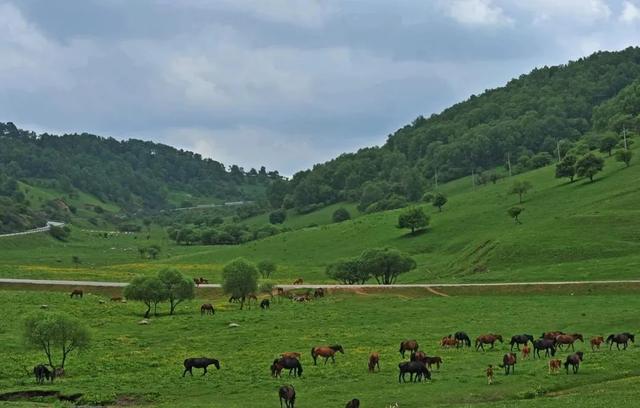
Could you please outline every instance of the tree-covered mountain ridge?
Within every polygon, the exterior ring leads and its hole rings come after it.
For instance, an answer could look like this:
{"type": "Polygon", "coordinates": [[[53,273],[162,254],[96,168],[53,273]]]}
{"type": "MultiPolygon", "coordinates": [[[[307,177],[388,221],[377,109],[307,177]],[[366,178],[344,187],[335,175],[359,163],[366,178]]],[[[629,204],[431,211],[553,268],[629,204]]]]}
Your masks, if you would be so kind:
{"type": "Polygon", "coordinates": [[[295,174],[290,182],[273,182],[267,193],[272,206],[306,210],[340,201],[360,202],[362,209],[375,204],[378,210],[401,206],[402,202],[418,200],[425,191],[437,187],[437,183],[472,175],[481,182],[494,175],[486,173],[504,165],[505,171],[516,173],[547,165],[552,160],[569,152],[580,154],[598,147],[605,134],[620,136],[622,129],[637,132],[640,122],[640,48],[632,47],[616,52],[598,52],[588,57],[557,66],[537,68],[508,82],[505,86],[485,91],[427,118],[421,116],[391,135],[382,147],[363,148],[355,153],[349,153],[295,174]]]}

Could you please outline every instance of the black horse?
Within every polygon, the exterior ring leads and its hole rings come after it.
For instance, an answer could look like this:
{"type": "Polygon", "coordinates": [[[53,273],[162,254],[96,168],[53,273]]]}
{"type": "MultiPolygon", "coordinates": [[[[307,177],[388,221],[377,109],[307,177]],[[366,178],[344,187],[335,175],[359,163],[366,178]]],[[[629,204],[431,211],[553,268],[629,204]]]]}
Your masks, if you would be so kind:
{"type": "Polygon", "coordinates": [[[49,382],[53,382],[55,374],[44,365],[42,364],[38,364],[40,365],[35,366],[33,370],[34,376],[35,374],[36,382],[39,384],[43,384],[45,381],[45,379],[51,381],[49,382]]]}
{"type": "Polygon", "coordinates": [[[297,358],[289,357],[283,357],[279,359],[275,359],[271,367],[272,375],[277,376],[281,370],[285,368],[289,370],[289,375],[294,374],[294,376],[301,377],[303,370],[302,366],[300,362],[297,358]]]}
{"type": "Polygon", "coordinates": [[[635,341],[635,337],[632,333],[624,332],[626,333],[615,334],[609,335],[606,341],[610,346],[610,350],[612,349],[613,343],[616,343],[617,349],[620,350],[620,344],[623,344],[623,350],[626,350],[628,346],[628,342],[631,341],[633,344],[635,341]]]}
{"type": "Polygon", "coordinates": [[[568,368],[571,364],[574,375],[575,374],[577,374],[579,367],[581,361],[582,363],[583,359],[583,352],[579,351],[572,355],[568,356],[565,363],[564,364],[567,374],[569,373],[569,369],[568,368]]]}
{"type": "Polygon", "coordinates": [[[469,337],[465,332],[459,331],[454,334],[454,338],[459,341],[457,342],[456,348],[465,346],[469,347],[471,346],[471,342],[469,337]]]}
{"type": "Polygon", "coordinates": [[[183,378],[188,371],[193,377],[192,368],[204,368],[203,376],[207,373],[207,367],[213,364],[219,371],[220,367],[219,360],[203,357],[200,358],[189,358],[184,361],[184,365],[185,369],[183,373],[183,378]]]}
{"type": "Polygon", "coordinates": [[[527,345],[529,341],[532,343],[534,342],[534,338],[532,335],[526,334],[522,334],[520,335],[516,335],[512,336],[510,343],[511,346],[510,351],[513,351],[514,344],[516,346],[518,351],[520,350],[520,345],[527,345]]]}
{"type": "Polygon", "coordinates": [[[279,397],[281,408],[283,407],[283,400],[286,408],[294,408],[295,401],[296,395],[294,387],[291,385],[287,385],[289,386],[284,386],[280,387],[279,392],[279,397]]]}
{"type": "Polygon", "coordinates": [[[410,373],[410,382],[414,382],[421,381],[423,377],[427,379],[431,379],[431,375],[425,364],[419,361],[410,361],[398,364],[399,370],[399,383],[406,382],[405,377],[406,373],[410,373]]]}
{"type": "Polygon", "coordinates": [[[360,400],[358,399],[353,399],[347,403],[345,407],[346,408],[359,408],[360,406],[360,400]]]}
{"type": "Polygon", "coordinates": [[[269,299],[263,299],[260,304],[260,308],[264,310],[270,308],[270,303],[269,299]]]}
{"type": "Polygon", "coordinates": [[[538,339],[533,342],[533,349],[534,347],[533,353],[534,359],[536,356],[540,359],[540,350],[545,350],[545,356],[547,357],[551,356],[555,356],[556,350],[556,345],[555,340],[543,339],[538,339]]]}

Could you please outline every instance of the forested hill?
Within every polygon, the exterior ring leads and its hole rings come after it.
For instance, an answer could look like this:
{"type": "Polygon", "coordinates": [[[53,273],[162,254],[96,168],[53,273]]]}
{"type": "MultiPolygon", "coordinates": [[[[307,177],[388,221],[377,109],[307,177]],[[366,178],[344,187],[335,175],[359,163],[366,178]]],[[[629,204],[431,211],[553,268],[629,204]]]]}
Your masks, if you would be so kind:
{"type": "Polygon", "coordinates": [[[624,127],[635,132],[638,128],[640,107],[637,103],[640,73],[640,48],[629,48],[619,52],[600,52],[566,65],[538,68],[509,82],[503,87],[484,92],[428,118],[421,117],[390,135],[384,146],[363,149],[353,154],[345,154],[327,163],[316,165],[313,169],[296,173],[290,183],[274,183],[268,194],[271,205],[308,209],[338,201],[359,201],[363,210],[374,203],[379,210],[400,205],[402,201],[414,201],[437,180],[441,182],[473,174],[481,181],[490,176],[486,171],[511,162],[513,173],[547,165],[552,159],[573,149],[579,153],[596,147],[606,132],[619,132],[624,127]]]}
{"type": "Polygon", "coordinates": [[[264,196],[265,186],[273,180],[281,178],[277,172],[268,172],[264,167],[247,171],[235,165],[226,168],[222,163],[204,158],[195,153],[152,142],[137,140],[119,140],[88,134],[67,134],[60,136],[36,133],[19,129],[11,122],[0,124],[0,225],[4,224],[4,230],[14,230],[36,225],[43,220],[28,210],[35,204],[26,202],[18,182],[24,182],[31,186],[55,191],[60,194],[87,193],[106,203],[111,203],[129,213],[141,209],[159,209],[192,204],[242,200],[261,200],[264,196]]]}

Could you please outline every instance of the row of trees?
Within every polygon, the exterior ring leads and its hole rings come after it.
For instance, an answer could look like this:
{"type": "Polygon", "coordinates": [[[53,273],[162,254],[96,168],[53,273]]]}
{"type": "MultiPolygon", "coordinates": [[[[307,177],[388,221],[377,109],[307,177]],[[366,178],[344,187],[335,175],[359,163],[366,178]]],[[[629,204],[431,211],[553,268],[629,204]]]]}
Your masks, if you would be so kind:
{"type": "Polygon", "coordinates": [[[177,269],[171,268],[167,268],[158,272],[157,276],[140,276],[135,278],[124,290],[124,296],[130,300],[142,302],[148,307],[144,315],[147,319],[150,315],[152,307],[155,315],[157,315],[157,308],[160,303],[169,301],[169,314],[173,315],[177,306],[185,300],[192,299],[195,297],[195,285],[193,280],[187,278],[180,273],[177,269]]]}
{"type": "Polygon", "coordinates": [[[379,248],[377,249],[368,249],[362,252],[358,257],[340,260],[329,265],[326,269],[327,276],[344,284],[363,284],[373,278],[378,284],[387,285],[396,283],[398,277],[402,274],[410,271],[416,268],[416,261],[407,254],[392,248],[379,248]]]}

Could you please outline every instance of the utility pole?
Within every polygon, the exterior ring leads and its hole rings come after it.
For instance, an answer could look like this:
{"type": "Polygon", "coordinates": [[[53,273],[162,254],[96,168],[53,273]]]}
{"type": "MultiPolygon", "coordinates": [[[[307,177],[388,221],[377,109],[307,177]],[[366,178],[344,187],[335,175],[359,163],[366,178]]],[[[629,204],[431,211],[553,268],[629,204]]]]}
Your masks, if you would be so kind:
{"type": "Polygon", "coordinates": [[[626,127],[623,127],[623,131],[624,145],[625,150],[628,150],[627,139],[626,137],[627,133],[626,127]]]}
{"type": "Polygon", "coordinates": [[[435,181],[435,188],[437,191],[438,187],[438,169],[436,166],[435,171],[434,179],[435,181]]]}
{"type": "Polygon", "coordinates": [[[560,144],[558,139],[557,141],[557,150],[558,162],[559,164],[561,160],[560,149],[560,144]]]}
{"type": "Polygon", "coordinates": [[[510,178],[512,175],[512,171],[510,157],[510,152],[508,152],[507,155],[507,160],[509,176],[510,178]]]}
{"type": "Polygon", "coordinates": [[[474,190],[476,185],[475,180],[475,170],[472,166],[472,174],[471,172],[472,179],[472,183],[474,190]]]}

